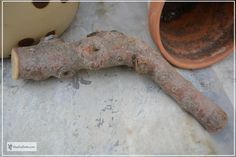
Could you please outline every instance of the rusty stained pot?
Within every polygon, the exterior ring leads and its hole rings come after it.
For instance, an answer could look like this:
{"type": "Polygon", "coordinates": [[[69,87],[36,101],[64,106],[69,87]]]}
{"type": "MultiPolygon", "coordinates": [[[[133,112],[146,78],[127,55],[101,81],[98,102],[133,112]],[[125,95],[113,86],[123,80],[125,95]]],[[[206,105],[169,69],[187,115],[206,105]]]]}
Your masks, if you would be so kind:
{"type": "Polygon", "coordinates": [[[223,59],[231,53],[233,52],[234,25],[233,8],[234,7],[232,2],[194,2],[179,2],[181,3],[173,2],[151,2],[149,9],[149,28],[153,39],[163,55],[169,62],[178,67],[188,69],[194,69],[206,67],[215,63],[223,59]]]}

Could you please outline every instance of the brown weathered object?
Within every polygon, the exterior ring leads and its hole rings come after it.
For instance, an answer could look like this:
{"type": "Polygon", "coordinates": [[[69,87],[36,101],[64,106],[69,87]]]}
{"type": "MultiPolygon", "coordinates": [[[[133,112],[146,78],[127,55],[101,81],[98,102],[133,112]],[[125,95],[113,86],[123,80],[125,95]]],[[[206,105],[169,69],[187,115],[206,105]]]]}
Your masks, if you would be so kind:
{"type": "Polygon", "coordinates": [[[189,69],[194,69],[206,67],[215,63],[223,59],[234,51],[234,3],[232,2],[168,2],[153,2],[150,3],[149,16],[149,29],[153,39],[163,55],[170,63],[178,67],[189,69]]]}
{"type": "Polygon", "coordinates": [[[142,41],[125,35],[115,31],[107,32],[103,31],[101,32],[95,32],[90,34],[85,38],[77,42],[67,43],[55,37],[50,39],[52,36],[42,39],[38,45],[28,47],[14,48],[11,54],[12,58],[13,76],[14,79],[22,78],[24,79],[43,80],[50,77],[65,78],[71,77],[78,71],[82,69],[98,70],[104,68],[125,65],[129,67],[133,67],[135,71],[141,74],[147,74],[169,95],[176,100],[180,107],[192,115],[210,132],[215,132],[225,126],[227,122],[227,114],[218,106],[201,93],[188,81],[183,78],[160,54],[142,41]]]}

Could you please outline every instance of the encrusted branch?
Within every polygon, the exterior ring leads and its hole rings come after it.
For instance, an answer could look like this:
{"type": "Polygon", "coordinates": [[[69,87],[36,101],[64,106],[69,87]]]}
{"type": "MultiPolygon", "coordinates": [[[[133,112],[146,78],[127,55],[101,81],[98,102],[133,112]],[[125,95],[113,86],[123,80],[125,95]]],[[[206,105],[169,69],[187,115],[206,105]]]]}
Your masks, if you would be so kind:
{"type": "Polygon", "coordinates": [[[140,40],[127,36],[122,33],[114,31],[102,31],[91,33],[85,38],[77,42],[67,43],[54,36],[50,36],[42,39],[38,45],[28,47],[14,48],[12,51],[13,78],[16,79],[21,78],[25,79],[42,80],[49,78],[49,77],[66,78],[72,77],[76,72],[82,69],[98,70],[99,69],[123,65],[134,68],[134,70],[141,74],[147,74],[169,95],[178,103],[181,108],[192,115],[210,132],[215,132],[225,126],[227,122],[227,114],[218,106],[197,90],[190,82],[186,80],[156,51],[140,40]]]}

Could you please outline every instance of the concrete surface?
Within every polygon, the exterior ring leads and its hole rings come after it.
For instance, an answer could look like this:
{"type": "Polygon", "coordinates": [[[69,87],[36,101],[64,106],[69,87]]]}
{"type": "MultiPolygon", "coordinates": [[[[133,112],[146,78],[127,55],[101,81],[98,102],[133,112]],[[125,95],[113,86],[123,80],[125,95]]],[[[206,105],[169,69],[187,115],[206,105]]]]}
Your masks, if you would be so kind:
{"type": "MultiPolygon", "coordinates": [[[[89,155],[114,154],[149,154],[233,154],[233,84],[234,80],[233,73],[234,71],[233,64],[234,59],[232,54],[228,58],[218,64],[202,70],[189,71],[179,70],[184,77],[189,80],[201,91],[207,96],[224,108],[229,117],[229,122],[226,128],[220,132],[215,134],[210,134],[203,129],[196,120],[180,109],[177,104],[160,89],[152,80],[147,77],[137,74],[130,69],[121,67],[101,70],[102,71],[81,71],[74,79],[63,80],[51,79],[39,82],[20,80],[15,81],[11,79],[11,66],[9,60],[4,60],[3,72],[4,104],[3,113],[4,141],[3,146],[4,150],[4,154],[34,154],[42,155],[85,154],[89,155]],[[23,142],[37,142],[38,146],[38,152],[6,152],[6,142],[23,142]]],[[[72,41],[77,40],[89,33],[98,30],[118,30],[130,35],[138,37],[145,41],[155,48],[149,34],[147,22],[147,3],[82,3],[78,11],[75,20],[69,29],[64,33],[63,38],[67,41],[72,41]]]]}

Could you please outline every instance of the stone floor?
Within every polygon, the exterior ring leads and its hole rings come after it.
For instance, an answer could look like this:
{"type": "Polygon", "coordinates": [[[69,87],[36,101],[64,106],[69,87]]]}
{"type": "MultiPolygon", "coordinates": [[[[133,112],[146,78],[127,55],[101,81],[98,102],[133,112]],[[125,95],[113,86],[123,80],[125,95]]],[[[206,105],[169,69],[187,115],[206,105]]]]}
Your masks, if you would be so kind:
{"type": "MultiPolygon", "coordinates": [[[[10,60],[4,60],[3,67],[3,95],[4,101],[3,106],[4,154],[11,154],[66,155],[88,154],[86,155],[118,154],[122,155],[127,154],[145,154],[149,155],[158,154],[233,154],[233,109],[234,93],[233,89],[234,75],[234,56],[231,55],[223,61],[206,69],[190,71],[184,70],[178,70],[185,78],[189,80],[202,92],[211,99],[220,105],[227,113],[229,117],[229,122],[226,128],[220,132],[215,134],[210,134],[204,130],[198,122],[189,115],[181,110],[178,105],[159,88],[152,80],[147,77],[137,74],[130,69],[121,67],[101,70],[102,71],[81,71],[74,79],[63,80],[51,79],[39,82],[20,80],[15,81],[11,79],[11,67],[10,60]],[[33,153],[29,152],[6,152],[6,142],[12,142],[14,141],[37,142],[38,146],[38,151],[33,153]]],[[[117,30],[139,38],[150,44],[154,49],[155,47],[150,37],[148,29],[147,12],[147,3],[103,3],[81,3],[80,8],[73,23],[67,31],[63,34],[62,38],[66,41],[74,41],[79,39],[91,32],[98,30],[117,30]]]]}

